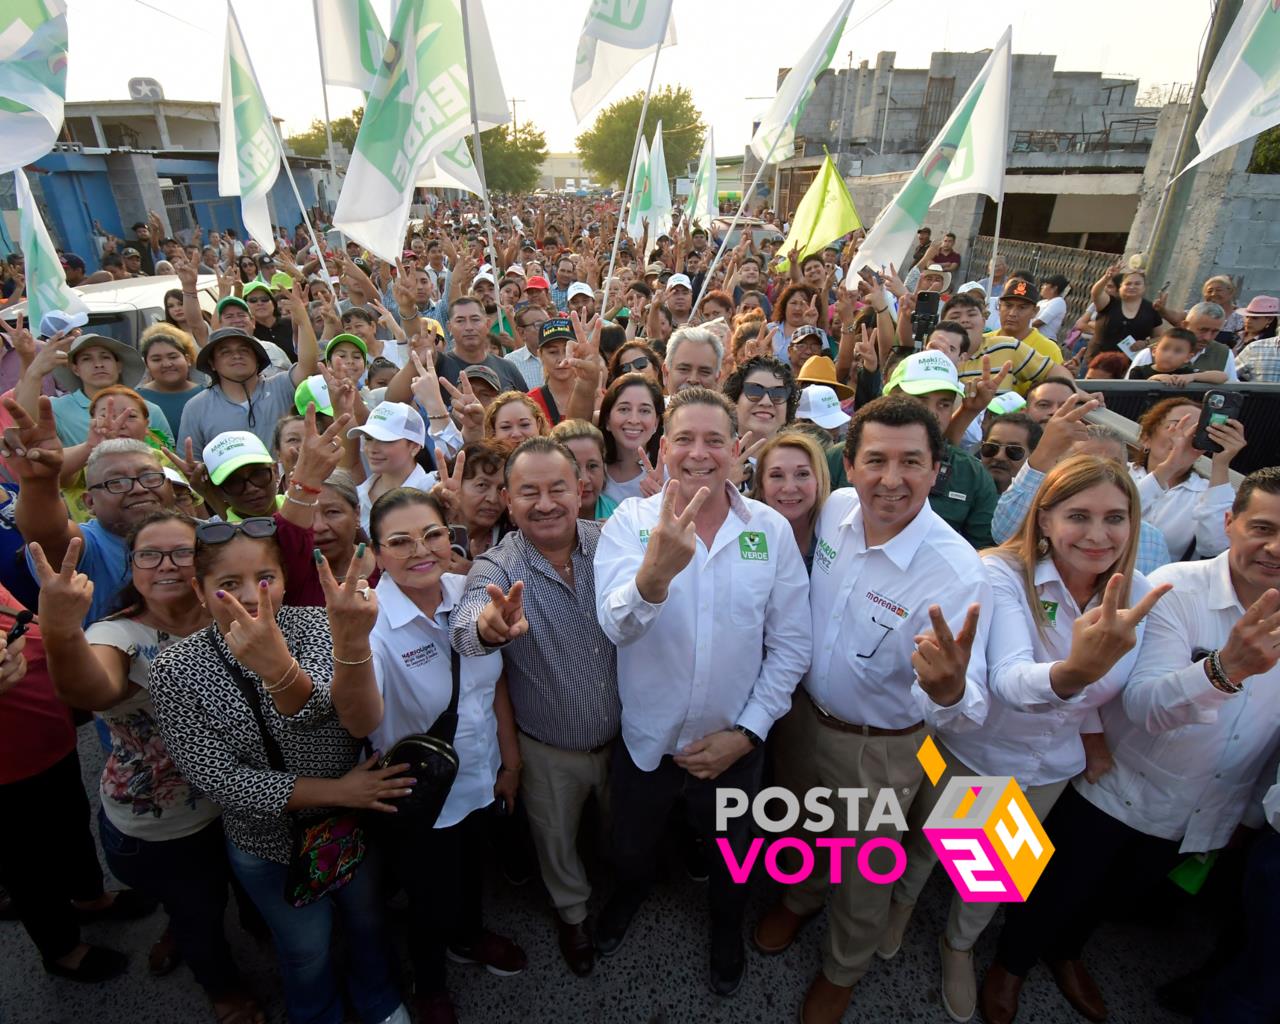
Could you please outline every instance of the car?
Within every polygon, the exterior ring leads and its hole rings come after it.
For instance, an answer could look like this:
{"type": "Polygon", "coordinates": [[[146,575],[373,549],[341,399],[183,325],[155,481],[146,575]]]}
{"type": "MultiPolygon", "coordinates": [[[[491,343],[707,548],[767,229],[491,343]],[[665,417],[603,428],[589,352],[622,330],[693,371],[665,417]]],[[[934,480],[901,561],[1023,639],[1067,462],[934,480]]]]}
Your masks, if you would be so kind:
{"type": "MultiPolygon", "coordinates": [[[[744,218],[740,219],[729,235],[727,245],[731,249],[740,243],[744,233],[749,230],[754,243],[758,247],[765,239],[781,243],[784,239],[784,235],[777,227],[755,218],[744,218]]],[[[712,220],[712,235],[722,240],[732,223],[732,218],[724,217],[712,220]]]]}
{"type": "MultiPolygon", "coordinates": [[[[181,290],[181,283],[176,274],[156,277],[142,277],[85,285],[73,289],[81,298],[88,310],[90,320],[82,331],[109,336],[136,348],[142,332],[153,323],[164,318],[164,295],[171,290],[181,290]]],[[[197,289],[202,310],[212,315],[217,302],[217,278],[213,275],[202,275],[197,278],[197,289]]],[[[22,301],[4,309],[0,314],[9,324],[15,323],[18,313],[26,314],[27,302],[22,301]]]]}

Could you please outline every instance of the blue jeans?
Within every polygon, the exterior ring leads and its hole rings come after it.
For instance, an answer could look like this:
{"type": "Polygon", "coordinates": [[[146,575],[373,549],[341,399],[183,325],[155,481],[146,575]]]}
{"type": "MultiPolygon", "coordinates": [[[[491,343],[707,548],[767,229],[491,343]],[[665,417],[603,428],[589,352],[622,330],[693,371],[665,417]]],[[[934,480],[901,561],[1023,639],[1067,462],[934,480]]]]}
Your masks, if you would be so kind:
{"type": "Polygon", "coordinates": [[[349,957],[347,987],[351,1000],[365,1024],[377,1024],[393,1014],[403,1002],[393,972],[386,925],[375,872],[367,860],[347,885],[330,896],[298,909],[286,901],[283,894],[288,867],[241,851],[228,841],[227,850],[232,870],[262,914],[272,932],[281,968],[289,1024],[342,1024],[343,1008],[330,951],[335,909],[342,914],[349,957]]]}
{"type": "Polygon", "coordinates": [[[175,941],[198,983],[210,994],[218,996],[243,988],[242,980],[232,958],[223,925],[230,879],[221,823],[217,818],[192,835],[165,841],[147,841],[122,834],[99,809],[99,836],[110,871],[127,885],[159,900],[166,910],[175,941]]]}

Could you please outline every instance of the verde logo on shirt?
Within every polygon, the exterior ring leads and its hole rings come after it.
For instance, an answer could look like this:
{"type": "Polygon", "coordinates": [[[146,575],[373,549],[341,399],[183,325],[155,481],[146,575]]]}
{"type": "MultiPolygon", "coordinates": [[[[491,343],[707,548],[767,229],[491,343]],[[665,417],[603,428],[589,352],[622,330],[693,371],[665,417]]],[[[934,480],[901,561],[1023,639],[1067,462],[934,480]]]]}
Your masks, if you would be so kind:
{"type": "Polygon", "coordinates": [[[739,536],[740,554],[741,558],[745,560],[768,561],[769,557],[766,535],[762,532],[745,531],[739,536]]]}
{"type": "Polygon", "coordinates": [[[649,529],[639,529],[639,538],[642,545],[647,547],[651,532],[649,529]]]}
{"type": "Polygon", "coordinates": [[[1056,618],[1058,607],[1058,603],[1053,601],[1042,600],[1041,604],[1049,625],[1056,625],[1056,618]]]}

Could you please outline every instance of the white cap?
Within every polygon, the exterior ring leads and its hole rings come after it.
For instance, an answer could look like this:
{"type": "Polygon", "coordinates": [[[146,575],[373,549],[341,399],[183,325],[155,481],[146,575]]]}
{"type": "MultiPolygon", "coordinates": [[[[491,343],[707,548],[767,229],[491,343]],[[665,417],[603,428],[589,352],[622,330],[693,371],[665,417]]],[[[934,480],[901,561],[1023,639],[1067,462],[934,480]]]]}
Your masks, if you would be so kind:
{"type": "Polygon", "coordinates": [[[673,275],[668,279],[666,286],[669,289],[682,286],[692,291],[692,285],[689,277],[681,272],[673,275]]]}
{"type": "Polygon", "coordinates": [[[566,297],[566,302],[579,295],[584,295],[594,300],[595,292],[589,285],[584,282],[575,282],[569,286],[566,297]]]}
{"type": "Polygon", "coordinates": [[[380,441],[389,442],[403,439],[425,446],[426,436],[426,428],[421,415],[412,407],[403,403],[384,401],[375,408],[364,425],[350,429],[347,434],[349,439],[361,434],[380,441]]]}
{"type": "Polygon", "coordinates": [[[523,278],[527,275],[522,265],[518,263],[512,263],[506,270],[506,275],[517,276],[523,278]]]}
{"type": "Polygon", "coordinates": [[[486,281],[496,287],[496,281],[492,274],[485,272],[477,274],[473,280],[473,286],[483,281],[486,281]]]}
{"type": "Polygon", "coordinates": [[[50,310],[41,318],[39,328],[40,336],[44,338],[51,338],[60,333],[85,326],[89,318],[87,312],[81,311],[74,312],[59,310],[50,310]]]}
{"type": "Polygon", "coordinates": [[[228,476],[243,466],[253,464],[266,464],[273,465],[275,461],[261,439],[251,431],[225,431],[215,436],[203,449],[202,458],[211,481],[216,486],[221,486],[228,476]]]}
{"type": "Polygon", "coordinates": [[[852,419],[842,408],[838,397],[833,389],[825,385],[811,384],[802,389],[796,412],[796,419],[808,420],[826,429],[836,429],[848,423],[852,419]]]}
{"type": "Polygon", "coordinates": [[[935,350],[924,350],[908,356],[897,365],[883,389],[883,394],[888,394],[900,388],[904,393],[915,396],[941,391],[950,391],[962,397],[966,392],[959,382],[956,366],[947,355],[935,350]]]}

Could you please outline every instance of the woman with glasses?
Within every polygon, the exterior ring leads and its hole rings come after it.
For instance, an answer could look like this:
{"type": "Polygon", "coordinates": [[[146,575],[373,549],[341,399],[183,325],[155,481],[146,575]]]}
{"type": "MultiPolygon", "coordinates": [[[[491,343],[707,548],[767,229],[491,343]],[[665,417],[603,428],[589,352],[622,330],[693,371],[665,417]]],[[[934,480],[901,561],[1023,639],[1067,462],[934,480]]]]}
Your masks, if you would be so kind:
{"type": "Polygon", "coordinates": [[[601,403],[599,422],[605,438],[606,476],[604,494],[619,504],[628,497],[645,496],[646,480],[653,480],[657,471],[655,494],[662,482],[662,467],[659,453],[662,422],[665,405],[661,390],[650,378],[638,373],[629,373],[618,378],[609,386],[601,403]]]}
{"type": "Polygon", "coordinates": [[[609,362],[607,374],[607,385],[611,385],[617,378],[625,374],[638,373],[652,380],[660,389],[664,387],[664,366],[661,358],[655,350],[642,342],[629,341],[617,350],[609,362]]]}
{"type": "Polygon", "coordinates": [[[380,770],[372,758],[360,764],[361,743],[340,725],[332,700],[332,684],[351,678],[373,685],[369,634],[377,614],[365,581],[354,576],[340,589],[327,576],[326,607],[283,607],[285,574],[275,519],[251,518],[237,523],[209,522],[195,528],[194,591],[214,624],[168,646],[151,663],[150,692],[163,740],[183,776],[221,807],[230,867],[270,927],[281,966],[288,1021],[339,1024],[344,1019],[339,970],[329,953],[335,916],[341,916],[347,937],[346,990],[364,1024],[409,1022],[393,974],[380,892],[373,871],[361,863],[364,833],[344,809],[390,813],[389,800],[408,795],[413,784],[399,764],[380,770]],[[301,897],[291,887],[291,870],[311,863],[310,890],[301,897]],[[355,872],[334,874],[339,865],[355,872]]]}
{"type": "Polygon", "coordinates": [[[794,418],[798,395],[791,369],[771,356],[757,356],[740,365],[725,382],[724,393],[736,405],[739,434],[745,438],[749,431],[753,441],[773,437],[794,418]]]}
{"type": "Polygon", "coordinates": [[[486,811],[497,799],[506,812],[514,808],[520,774],[520,754],[499,651],[475,658],[453,655],[449,636],[451,611],[465,590],[465,577],[449,573],[451,537],[444,509],[437,499],[416,489],[402,488],[387,492],[375,502],[370,519],[372,543],[382,575],[376,589],[377,621],[369,640],[375,673],[336,679],[332,697],[341,722],[355,736],[368,736],[375,748],[386,750],[404,736],[429,731],[450,703],[455,670],[459,686],[455,748],[460,768],[436,821],[387,820],[379,834],[396,878],[410,899],[409,946],[418,1021],[456,1020],[446,985],[446,962],[483,965],[490,973],[506,977],[524,971],[528,958],[515,942],[484,929],[482,917],[483,836],[486,811]]]}
{"type": "Polygon", "coordinates": [[[180,774],[159,734],[149,693],[152,661],[172,644],[203,629],[212,620],[193,589],[196,523],[182,514],[158,510],[132,531],[128,543],[133,582],[120,594],[118,613],[83,630],[80,625],[92,602],[93,583],[76,569],[81,541],[73,540],[56,573],[37,543],[31,549],[40,586],[40,618],[48,644],[47,661],[57,696],[71,708],[96,713],[108,727],[111,747],[100,782],[99,834],[107,864],[115,878],[164,904],[176,946],[211,1001],[219,1023],[264,1024],[266,1018],[250,994],[232,958],[223,923],[230,877],[219,808],[180,774]]]}
{"type": "Polygon", "coordinates": [[[810,573],[816,544],[815,524],[831,489],[829,470],[824,449],[812,435],[797,429],[781,431],[768,440],[758,453],[750,497],[763,502],[781,514],[790,524],[798,547],[810,573]]]}

